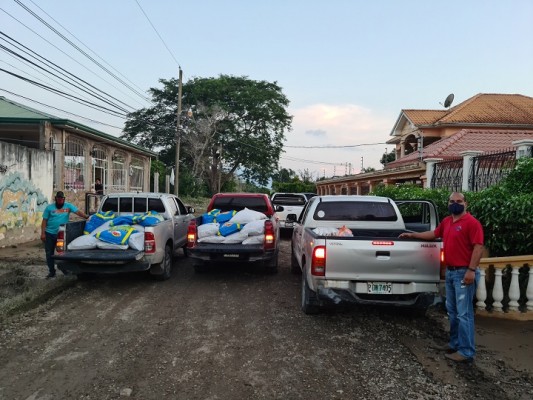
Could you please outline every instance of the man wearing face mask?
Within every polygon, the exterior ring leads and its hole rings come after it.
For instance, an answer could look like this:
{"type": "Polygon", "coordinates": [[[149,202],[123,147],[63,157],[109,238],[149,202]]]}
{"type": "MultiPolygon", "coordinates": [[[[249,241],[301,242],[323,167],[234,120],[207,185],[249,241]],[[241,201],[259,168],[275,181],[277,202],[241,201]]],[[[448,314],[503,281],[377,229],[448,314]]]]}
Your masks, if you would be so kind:
{"type": "Polygon", "coordinates": [[[434,231],[401,233],[400,238],[413,238],[425,240],[432,240],[436,238],[443,238],[444,255],[447,266],[446,275],[446,306],[450,323],[450,342],[443,346],[434,346],[435,349],[447,352],[445,356],[449,359],[457,362],[472,361],[476,353],[475,345],[474,310],[473,301],[480,275],[478,265],[483,252],[484,236],[482,227],[479,221],[466,211],[467,203],[463,194],[455,192],[449,196],[448,209],[451,215],[444,218],[434,231]]]}
{"type": "Polygon", "coordinates": [[[55,202],[46,207],[43,213],[43,218],[41,226],[41,239],[44,243],[45,247],[46,260],[49,272],[46,278],[53,278],[56,276],[55,265],[54,261],[52,257],[55,250],[57,235],[60,225],[65,224],[69,221],[70,212],[72,212],[81,217],[87,219],[88,217],[84,212],[80,210],[73,204],[65,202],[65,197],[63,191],[58,191],[55,197],[55,202]]]}

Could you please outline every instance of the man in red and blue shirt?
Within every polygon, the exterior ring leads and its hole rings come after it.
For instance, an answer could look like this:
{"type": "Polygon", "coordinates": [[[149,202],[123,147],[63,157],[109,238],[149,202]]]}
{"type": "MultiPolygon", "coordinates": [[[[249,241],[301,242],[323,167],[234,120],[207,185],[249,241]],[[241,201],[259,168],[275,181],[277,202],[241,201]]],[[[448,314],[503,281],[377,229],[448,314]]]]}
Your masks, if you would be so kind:
{"type": "Polygon", "coordinates": [[[448,208],[451,215],[446,217],[434,231],[403,233],[399,237],[429,240],[442,237],[443,243],[445,260],[447,265],[446,278],[446,306],[450,322],[450,342],[443,346],[435,346],[436,349],[447,351],[446,358],[457,362],[470,361],[475,357],[475,342],[474,313],[473,301],[480,275],[478,265],[483,252],[484,236],[482,227],[479,221],[466,211],[467,203],[462,193],[454,192],[449,196],[448,208]]]}

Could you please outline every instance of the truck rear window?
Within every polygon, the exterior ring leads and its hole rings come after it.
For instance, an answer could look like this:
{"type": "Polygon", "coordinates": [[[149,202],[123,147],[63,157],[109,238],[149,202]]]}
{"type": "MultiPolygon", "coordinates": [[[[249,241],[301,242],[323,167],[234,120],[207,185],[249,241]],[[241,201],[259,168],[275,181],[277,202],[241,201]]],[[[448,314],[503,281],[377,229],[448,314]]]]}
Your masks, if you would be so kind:
{"type": "Polygon", "coordinates": [[[289,205],[301,206],[305,205],[306,201],[306,199],[304,195],[288,194],[284,194],[286,195],[276,195],[273,200],[272,199],[273,204],[284,206],[291,206],[289,205]]]}
{"type": "Polygon", "coordinates": [[[315,210],[313,219],[321,221],[397,221],[398,218],[392,205],[388,203],[364,202],[320,202],[315,210]]]}
{"type": "Polygon", "coordinates": [[[102,212],[110,211],[124,213],[144,213],[148,211],[155,211],[159,213],[164,213],[165,211],[164,205],[161,199],[157,198],[144,198],[140,197],[136,198],[126,197],[108,197],[102,206],[102,212]]]}
{"type": "Polygon", "coordinates": [[[222,212],[234,210],[239,211],[246,208],[266,214],[268,211],[267,203],[266,205],[264,198],[258,197],[218,197],[213,201],[212,209],[220,209],[222,212]]]}

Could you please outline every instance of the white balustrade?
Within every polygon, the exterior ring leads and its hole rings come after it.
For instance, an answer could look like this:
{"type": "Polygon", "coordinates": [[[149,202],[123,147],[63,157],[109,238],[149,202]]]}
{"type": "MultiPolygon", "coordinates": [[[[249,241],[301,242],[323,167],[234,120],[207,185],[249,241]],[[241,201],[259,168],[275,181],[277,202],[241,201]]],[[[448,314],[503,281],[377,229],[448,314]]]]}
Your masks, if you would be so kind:
{"type": "Polygon", "coordinates": [[[512,267],[512,272],[511,283],[509,289],[509,296],[510,300],[508,306],[509,304],[509,311],[514,311],[519,312],[519,305],[518,301],[520,297],[519,280],[519,267],[512,267]]]}
{"type": "Polygon", "coordinates": [[[503,312],[503,306],[502,301],[504,297],[503,287],[502,280],[502,269],[495,269],[495,279],[493,291],[492,293],[494,301],[492,305],[495,312],[503,312]]]}
{"type": "Polygon", "coordinates": [[[528,300],[526,304],[527,308],[528,311],[533,312],[533,265],[530,264],[529,274],[529,278],[526,292],[526,296],[528,300]]]}
{"type": "Polygon", "coordinates": [[[485,301],[487,297],[486,282],[485,283],[486,276],[486,272],[484,268],[480,268],[480,278],[476,292],[477,303],[476,304],[477,308],[481,310],[485,310],[486,309],[486,305],[485,301]]]}

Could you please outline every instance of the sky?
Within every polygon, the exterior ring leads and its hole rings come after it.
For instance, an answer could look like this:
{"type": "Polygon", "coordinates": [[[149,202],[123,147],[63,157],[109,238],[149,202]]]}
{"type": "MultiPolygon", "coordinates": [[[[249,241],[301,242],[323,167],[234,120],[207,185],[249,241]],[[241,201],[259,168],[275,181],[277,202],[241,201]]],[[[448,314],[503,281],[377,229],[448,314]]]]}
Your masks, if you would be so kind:
{"type": "Polygon", "coordinates": [[[533,0],[451,0],[444,2],[421,0],[332,0],[328,2],[315,0],[199,0],[193,1],[161,0],[0,0],[0,95],[53,115],[70,119],[114,136],[120,135],[125,119],[77,103],[15,77],[13,73],[80,97],[91,98],[69,87],[60,80],[41,73],[38,68],[12,55],[13,39],[96,88],[111,95],[129,111],[149,106],[147,89],[160,86],[159,79],[177,78],[181,66],[184,82],[195,77],[216,77],[222,74],[247,77],[252,80],[276,82],[290,102],[288,113],[293,116],[292,130],[287,132],[279,167],[291,169],[300,174],[306,172],[317,178],[357,173],[364,167],[383,168],[379,161],[384,153],[393,151],[393,146],[385,144],[403,109],[444,109],[443,102],[450,93],[454,94],[453,106],[479,93],[516,93],[533,97],[533,0]],[[41,19],[103,66],[109,73],[91,61],[44,24],[41,19]]]}

